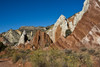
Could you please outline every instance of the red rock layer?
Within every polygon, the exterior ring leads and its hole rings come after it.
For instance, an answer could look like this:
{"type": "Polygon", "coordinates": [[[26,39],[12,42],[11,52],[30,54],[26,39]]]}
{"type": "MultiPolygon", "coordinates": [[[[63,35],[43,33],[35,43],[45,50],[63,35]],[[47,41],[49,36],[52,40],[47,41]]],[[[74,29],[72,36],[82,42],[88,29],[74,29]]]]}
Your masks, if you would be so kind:
{"type": "Polygon", "coordinates": [[[58,40],[61,35],[61,33],[62,29],[61,29],[60,25],[59,25],[56,30],[55,35],[55,42],[58,40]]]}
{"type": "Polygon", "coordinates": [[[100,42],[97,41],[100,41],[100,38],[98,38],[95,40],[93,40],[97,37],[100,37],[100,30],[99,32],[100,28],[100,9],[99,5],[100,7],[100,2],[97,1],[99,0],[89,0],[90,2],[90,3],[89,7],[87,11],[83,16],[82,18],[78,23],[75,29],[71,35],[66,38],[62,37],[59,38],[56,43],[52,44],[51,48],[52,47],[55,47],[61,49],[69,48],[72,49],[79,49],[81,47],[85,47],[83,46],[90,48],[94,48],[94,47],[90,45],[93,45],[97,47],[100,46],[100,42]],[[89,35],[89,31],[90,33],[92,30],[92,34],[93,32],[94,34],[89,35]],[[86,42],[87,41],[86,43],[82,41],[84,41],[84,38],[86,42]],[[97,5],[98,3],[98,7],[97,5]],[[87,39],[86,37],[87,35],[87,39]]]}
{"type": "Polygon", "coordinates": [[[32,44],[36,49],[41,48],[43,48],[49,46],[52,42],[52,41],[49,36],[49,35],[46,34],[46,33],[39,30],[39,32],[38,30],[33,38],[32,44]]]}

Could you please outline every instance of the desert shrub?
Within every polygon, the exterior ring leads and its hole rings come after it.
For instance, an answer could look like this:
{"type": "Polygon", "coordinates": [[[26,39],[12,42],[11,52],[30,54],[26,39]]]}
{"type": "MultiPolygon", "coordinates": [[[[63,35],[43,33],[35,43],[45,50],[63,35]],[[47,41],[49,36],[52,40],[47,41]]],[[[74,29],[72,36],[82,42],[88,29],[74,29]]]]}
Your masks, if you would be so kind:
{"type": "Polygon", "coordinates": [[[34,67],[63,67],[65,62],[64,61],[63,54],[62,53],[57,51],[58,50],[50,50],[46,51],[40,50],[36,50],[38,51],[35,51],[31,57],[31,61],[32,61],[34,67]]]}
{"type": "Polygon", "coordinates": [[[89,54],[94,54],[95,52],[95,50],[91,49],[89,50],[88,51],[89,54]]]}
{"type": "Polygon", "coordinates": [[[7,58],[14,56],[12,55],[18,51],[19,50],[11,49],[11,47],[7,47],[5,50],[6,54],[3,56],[7,58]]]}
{"type": "Polygon", "coordinates": [[[87,50],[87,48],[86,47],[82,47],[81,50],[82,52],[83,50],[83,52],[87,50]]]}
{"type": "Polygon", "coordinates": [[[88,54],[80,54],[79,57],[79,62],[82,67],[83,65],[88,67],[92,67],[92,60],[90,59],[90,55],[88,54]]]}
{"type": "Polygon", "coordinates": [[[65,57],[66,63],[68,67],[79,67],[83,66],[83,65],[87,67],[91,67],[92,65],[92,61],[91,63],[90,56],[88,54],[84,54],[74,53],[70,53],[72,54],[67,54],[65,57]]]}
{"type": "Polygon", "coordinates": [[[4,50],[6,47],[1,41],[0,44],[0,52],[4,50]]]}
{"type": "Polygon", "coordinates": [[[74,54],[69,54],[71,55],[67,55],[65,58],[65,59],[67,63],[66,63],[68,67],[78,67],[79,65],[78,66],[79,63],[78,56],[74,54]]]}
{"type": "Polygon", "coordinates": [[[20,58],[20,56],[16,53],[14,53],[12,59],[13,63],[16,63],[20,58]]]}
{"type": "Polygon", "coordinates": [[[99,57],[100,57],[100,53],[98,51],[94,53],[94,56],[99,57]]]}
{"type": "Polygon", "coordinates": [[[72,52],[72,50],[65,49],[65,53],[67,54],[71,54],[72,52]]]}
{"type": "Polygon", "coordinates": [[[31,55],[31,60],[34,66],[37,67],[46,67],[45,64],[46,63],[45,52],[43,52],[40,50],[37,51],[36,50],[32,56],[31,55]]]}
{"type": "Polygon", "coordinates": [[[65,53],[65,51],[57,50],[49,50],[45,51],[41,50],[36,50],[38,51],[34,51],[31,57],[31,61],[33,65],[33,67],[79,67],[84,65],[88,67],[91,67],[92,65],[92,61],[91,63],[90,56],[88,55],[84,55],[77,53],[73,53],[72,51],[68,51],[68,53],[65,53]]]}
{"type": "Polygon", "coordinates": [[[64,58],[65,54],[64,51],[56,50],[50,50],[48,53],[48,57],[46,57],[50,59],[48,59],[49,65],[49,67],[62,67],[66,66],[64,58]]]}
{"type": "Polygon", "coordinates": [[[31,54],[29,53],[32,51],[28,50],[20,50],[15,53],[13,53],[12,60],[15,64],[19,59],[21,59],[23,63],[27,60],[26,59],[30,58],[27,56],[31,54]]]}
{"type": "Polygon", "coordinates": [[[72,32],[71,31],[69,28],[68,30],[66,30],[65,34],[67,35],[65,37],[69,36],[72,32]]]}

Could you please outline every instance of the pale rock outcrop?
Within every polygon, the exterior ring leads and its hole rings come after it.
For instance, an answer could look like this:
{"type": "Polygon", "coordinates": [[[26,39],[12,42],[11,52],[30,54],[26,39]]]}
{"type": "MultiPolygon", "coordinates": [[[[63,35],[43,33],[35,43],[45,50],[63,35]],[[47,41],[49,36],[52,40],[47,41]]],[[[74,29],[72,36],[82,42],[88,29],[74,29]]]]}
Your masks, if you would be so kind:
{"type": "MultiPolygon", "coordinates": [[[[80,11],[80,12],[75,14],[73,21],[69,22],[69,25],[71,28],[70,27],[71,31],[75,31],[74,30],[77,24],[81,19],[84,13],[88,10],[89,4],[89,0],[85,0],[84,5],[82,11],[80,11]]],[[[72,15],[72,17],[73,17],[73,16],[72,15]]]]}
{"type": "MultiPolygon", "coordinates": [[[[81,41],[81,43],[85,45],[87,47],[88,44],[88,47],[95,48],[98,46],[100,46],[100,28],[97,28],[99,27],[95,25],[89,32],[81,41]]],[[[99,25],[100,25],[100,24],[99,23],[99,25]]]]}
{"type": "MultiPolygon", "coordinates": [[[[57,29],[58,26],[61,27],[62,30],[61,30],[61,34],[62,36],[65,36],[65,31],[69,28],[67,27],[67,22],[66,22],[66,19],[65,16],[61,15],[55,24],[54,24],[53,28],[48,31],[47,34],[49,34],[50,37],[53,40],[53,42],[55,42],[55,36],[57,35],[55,33],[57,29]],[[60,26],[59,25],[60,25],[60,26]]],[[[60,32],[58,31],[58,33],[60,32]]]]}
{"type": "Polygon", "coordinates": [[[14,30],[20,35],[23,33],[21,31],[17,30],[14,30]]]}
{"type": "Polygon", "coordinates": [[[28,40],[27,35],[25,30],[24,30],[19,40],[18,45],[22,44],[26,44],[24,43],[28,40]]]}
{"type": "Polygon", "coordinates": [[[15,31],[11,29],[6,33],[5,33],[3,37],[12,44],[14,44],[14,43],[18,42],[20,35],[15,31]]]}

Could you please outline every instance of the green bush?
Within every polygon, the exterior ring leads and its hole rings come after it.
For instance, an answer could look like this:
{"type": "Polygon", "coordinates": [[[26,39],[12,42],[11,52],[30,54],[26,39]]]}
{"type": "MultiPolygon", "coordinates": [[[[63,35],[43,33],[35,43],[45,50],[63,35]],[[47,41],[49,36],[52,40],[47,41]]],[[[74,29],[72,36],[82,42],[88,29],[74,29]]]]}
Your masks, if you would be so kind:
{"type": "Polygon", "coordinates": [[[71,31],[69,28],[68,30],[66,30],[65,34],[67,35],[65,37],[69,36],[72,32],[71,31]]]}
{"type": "Polygon", "coordinates": [[[72,50],[69,50],[65,49],[65,53],[67,54],[71,54],[72,52],[72,50]]]}
{"type": "Polygon", "coordinates": [[[90,54],[94,54],[95,52],[95,50],[91,49],[92,50],[88,50],[89,55],[90,54]]]}
{"type": "Polygon", "coordinates": [[[86,49],[88,48],[84,47],[80,49],[82,50],[80,51],[84,51],[83,52],[88,50],[86,49]]]}

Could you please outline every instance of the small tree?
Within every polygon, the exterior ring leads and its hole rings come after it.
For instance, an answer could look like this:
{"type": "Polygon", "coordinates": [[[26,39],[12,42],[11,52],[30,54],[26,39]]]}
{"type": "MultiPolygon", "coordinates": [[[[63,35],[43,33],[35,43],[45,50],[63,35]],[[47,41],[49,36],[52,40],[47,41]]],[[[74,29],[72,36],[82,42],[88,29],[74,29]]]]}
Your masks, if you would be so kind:
{"type": "Polygon", "coordinates": [[[72,33],[70,29],[66,30],[65,35],[66,33],[66,37],[70,35],[72,33]]]}

